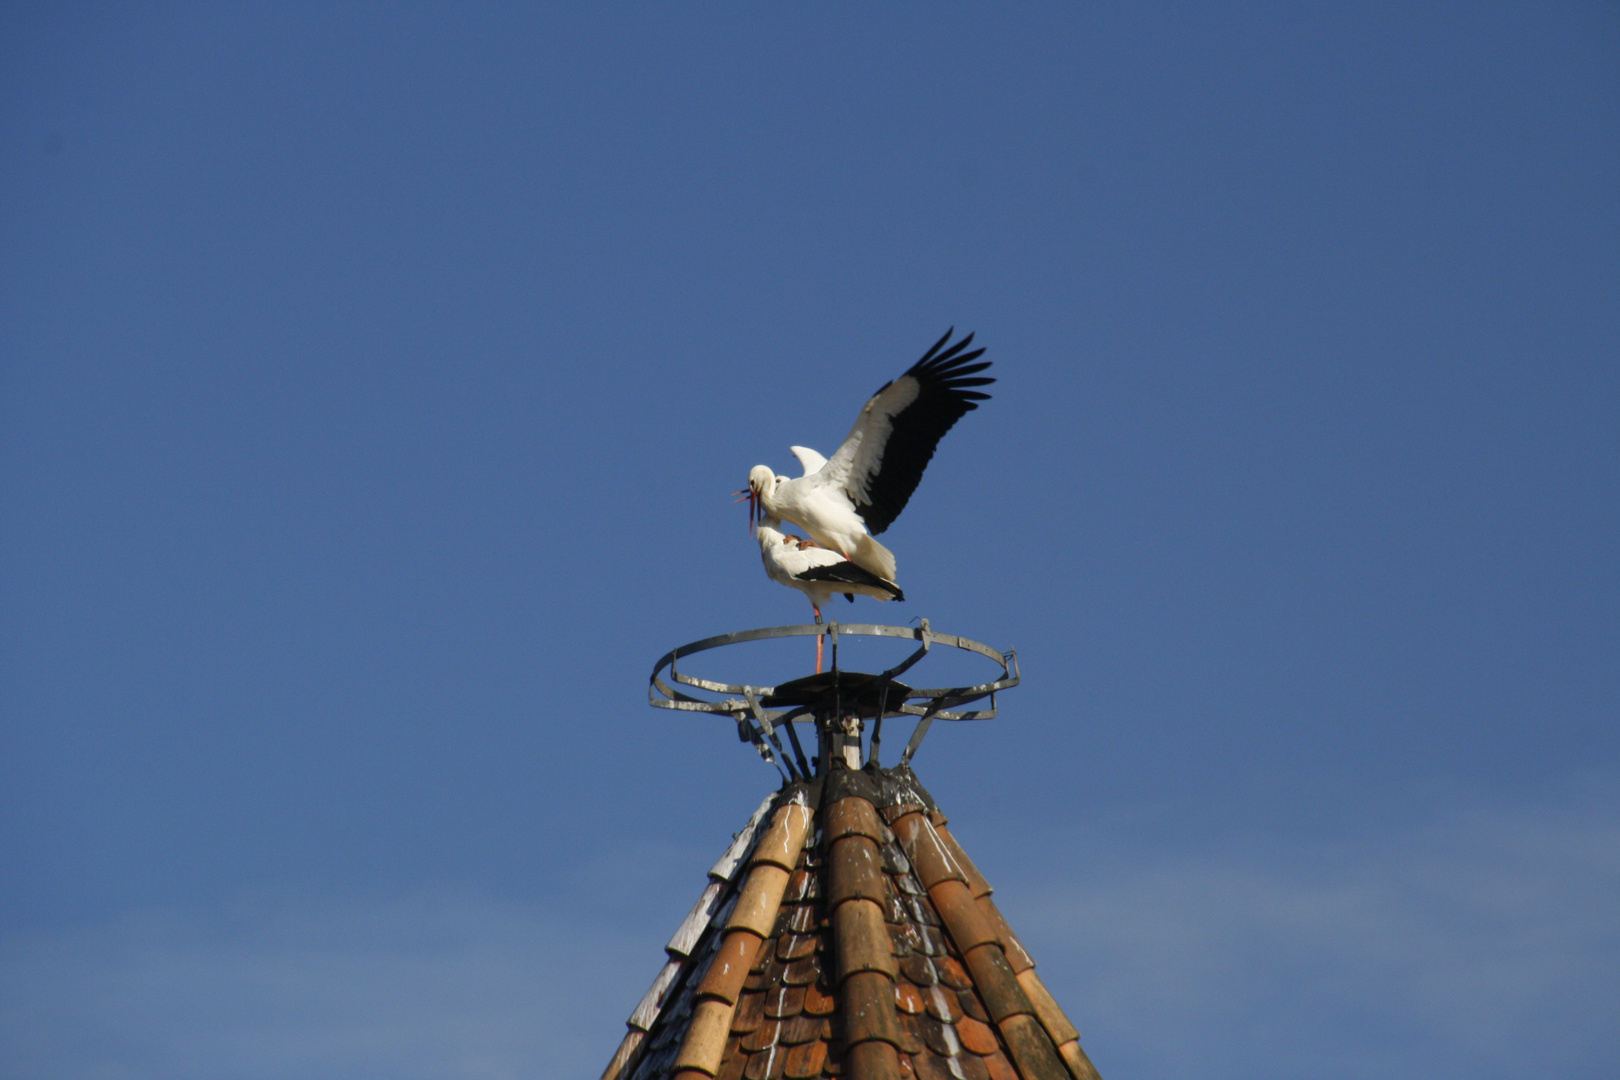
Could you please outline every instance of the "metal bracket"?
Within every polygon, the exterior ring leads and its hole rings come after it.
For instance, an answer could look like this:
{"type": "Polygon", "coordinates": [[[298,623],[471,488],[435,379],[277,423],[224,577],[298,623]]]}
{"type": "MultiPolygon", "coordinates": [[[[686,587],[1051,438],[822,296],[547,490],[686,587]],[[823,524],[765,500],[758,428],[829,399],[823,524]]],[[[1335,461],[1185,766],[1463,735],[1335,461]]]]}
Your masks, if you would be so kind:
{"type": "MultiPolygon", "coordinates": [[[[743,693],[748,704],[765,736],[775,748],[783,763],[787,766],[788,774],[787,779],[791,780],[796,770],[774,729],[771,716],[763,710],[753,689],[745,687],[743,693]]],[[[807,774],[803,779],[809,779],[807,774]]]]}

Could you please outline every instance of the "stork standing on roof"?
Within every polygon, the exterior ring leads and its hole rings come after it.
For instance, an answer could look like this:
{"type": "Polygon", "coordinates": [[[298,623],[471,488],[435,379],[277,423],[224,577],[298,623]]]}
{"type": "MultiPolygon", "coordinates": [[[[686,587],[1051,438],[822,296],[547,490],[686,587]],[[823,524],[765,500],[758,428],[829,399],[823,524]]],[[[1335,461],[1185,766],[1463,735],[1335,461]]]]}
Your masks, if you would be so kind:
{"type": "MultiPolygon", "coordinates": [[[[767,514],[756,527],[763,563],[769,577],[780,584],[800,590],[811,602],[817,625],[823,622],[821,606],[840,593],[853,603],[856,592],[883,601],[905,599],[899,586],[880,578],[837,553],[800,538],[782,533],[780,520],[767,514]]],[[[816,639],[817,652],[816,673],[822,672],[824,639],[819,633],[816,639]]]]}
{"type": "Polygon", "coordinates": [[[799,524],[820,544],[888,583],[896,579],[894,554],[872,537],[885,531],[906,506],[942,436],[965,414],[990,396],[970,388],[991,384],[995,379],[976,375],[990,366],[989,362],[972,363],[986,350],[965,351],[973,339],[973,333],[947,347],[953,327],[904,375],[884,385],[864,406],[848,436],[830,459],[802,445],[789,448],[804,468],[800,478],[779,477],[766,465],[755,466],[749,473],[749,490],[767,516],[799,524]]]}

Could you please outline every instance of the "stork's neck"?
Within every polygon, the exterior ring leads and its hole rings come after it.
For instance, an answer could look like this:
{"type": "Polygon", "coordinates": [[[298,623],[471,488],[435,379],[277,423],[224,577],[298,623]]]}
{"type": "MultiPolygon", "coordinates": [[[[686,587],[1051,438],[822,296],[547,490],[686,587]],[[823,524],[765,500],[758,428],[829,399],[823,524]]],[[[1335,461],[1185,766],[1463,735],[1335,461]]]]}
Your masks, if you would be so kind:
{"type": "Polygon", "coordinates": [[[774,520],[777,527],[781,525],[780,511],[781,505],[777,497],[777,483],[775,477],[760,485],[758,498],[762,509],[767,519],[774,520]]]}
{"type": "Polygon", "coordinates": [[[782,523],[778,517],[767,514],[756,526],[757,536],[762,547],[781,543],[784,537],[780,527],[782,523]]]}

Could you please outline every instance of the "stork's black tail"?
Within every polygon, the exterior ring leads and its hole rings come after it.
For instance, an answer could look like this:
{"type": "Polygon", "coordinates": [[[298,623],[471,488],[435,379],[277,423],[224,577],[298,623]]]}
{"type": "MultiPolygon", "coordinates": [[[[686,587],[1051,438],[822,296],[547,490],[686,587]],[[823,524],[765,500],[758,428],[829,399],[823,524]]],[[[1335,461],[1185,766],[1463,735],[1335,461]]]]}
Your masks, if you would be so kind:
{"type": "Polygon", "coordinates": [[[800,579],[859,585],[887,592],[889,599],[904,601],[904,594],[898,586],[874,574],[853,562],[846,561],[824,566],[811,568],[798,575],[800,579]]]}

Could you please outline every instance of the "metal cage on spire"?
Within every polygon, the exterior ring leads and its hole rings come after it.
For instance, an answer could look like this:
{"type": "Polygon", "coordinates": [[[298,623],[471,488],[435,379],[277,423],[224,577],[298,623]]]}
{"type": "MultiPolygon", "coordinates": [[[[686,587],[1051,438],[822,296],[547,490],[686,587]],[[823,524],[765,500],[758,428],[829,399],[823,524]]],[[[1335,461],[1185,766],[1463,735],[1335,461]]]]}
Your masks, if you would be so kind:
{"type": "Polygon", "coordinates": [[[830,623],[769,627],[714,636],[680,646],[659,657],[649,680],[649,703],[655,707],[727,715],[737,720],[740,738],[754,743],[768,762],[783,761],[789,779],[811,777],[812,770],[793,724],[800,719],[814,720],[822,740],[818,758],[825,760],[829,751],[848,749],[851,727],[856,748],[864,720],[873,721],[868,763],[877,764],[883,719],[910,715],[919,719],[900,761],[908,764],[934,720],[961,721],[992,719],[996,716],[996,692],[1018,686],[1020,679],[1016,650],[1002,652],[969,638],[934,632],[925,618],[916,627],[830,623]],[[679,670],[680,660],[706,651],[747,642],[824,635],[833,650],[831,670],[773,685],[733,684],[694,676],[679,670]],[[918,689],[898,680],[939,646],[980,654],[1000,667],[1000,677],[970,685],[918,689]],[[886,638],[917,641],[918,648],[896,665],[876,674],[843,670],[839,664],[839,640],[846,637],[886,638]],[[697,696],[675,687],[663,677],[666,670],[674,683],[724,698],[697,696]],[[960,709],[989,697],[989,708],[969,712],[960,709]],[[777,731],[785,729],[794,752],[790,757],[777,731]],[[839,723],[847,725],[844,731],[830,730],[839,723]]]}

